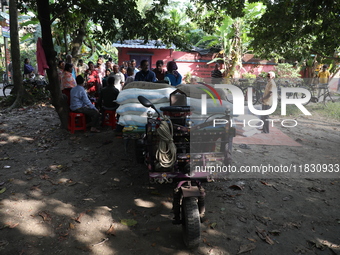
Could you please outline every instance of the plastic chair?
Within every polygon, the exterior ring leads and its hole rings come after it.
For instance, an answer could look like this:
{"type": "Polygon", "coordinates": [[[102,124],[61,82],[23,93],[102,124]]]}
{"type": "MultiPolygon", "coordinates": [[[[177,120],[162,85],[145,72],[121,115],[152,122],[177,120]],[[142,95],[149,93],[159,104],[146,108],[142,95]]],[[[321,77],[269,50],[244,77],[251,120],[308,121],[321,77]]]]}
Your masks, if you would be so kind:
{"type": "Polygon", "coordinates": [[[84,114],[83,113],[69,112],[68,125],[68,129],[73,135],[75,130],[84,130],[82,131],[86,132],[86,118],[84,114]]]}
{"type": "Polygon", "coordinates": [[[112,110],[105,110],[103,114],[103,120],[102,124],[103,128],[105,126],[111,126],[113,130],[114,129],[116,128],[116,112],[112,110]]]}

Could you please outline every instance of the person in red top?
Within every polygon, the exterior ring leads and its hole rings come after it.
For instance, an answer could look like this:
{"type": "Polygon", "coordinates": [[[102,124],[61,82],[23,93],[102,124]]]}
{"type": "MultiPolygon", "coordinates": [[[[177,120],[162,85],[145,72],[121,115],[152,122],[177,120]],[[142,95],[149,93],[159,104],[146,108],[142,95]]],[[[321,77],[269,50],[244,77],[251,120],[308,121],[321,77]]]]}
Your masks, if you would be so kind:
{"type": "Polygon", "coordinates": [[[87,91],[91,97],[96,96],[99,92],[99,88],[100,84],[98,72],[95,68],[95,66],[93,62],[91,61],[88,63],[89,69],[85,72],[87,84],[87,91]]]}
{"type": "Polygon", "coordinates": [[[166,72],[163,68],[164,63],[163,60],[158,60],[156,63],[156,68],[152,70],[156,75],[157,80],[159,81],[163,81],[165,76],[165,72],[166,72]]]}

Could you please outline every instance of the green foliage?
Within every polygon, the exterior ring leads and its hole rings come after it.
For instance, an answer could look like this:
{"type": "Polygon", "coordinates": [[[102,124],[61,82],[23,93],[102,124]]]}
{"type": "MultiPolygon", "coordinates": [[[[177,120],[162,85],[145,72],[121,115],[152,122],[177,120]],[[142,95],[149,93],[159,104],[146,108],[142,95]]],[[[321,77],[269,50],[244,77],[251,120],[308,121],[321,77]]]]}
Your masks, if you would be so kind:
{"type": "MultiPolygon", "coordinates": [[[[340,52],[340,45],[336,31],[340,31],[340,25],[339,21],[340,13],[340,6],[338,1],[316,1],[294,0],[282,0],[270,1],[259,1],[266,7],[266,12],[261,16],[255,16],[255,19],[247,22],[249,26],[246,36],[251,39],[248,46],[258,56],[265,59],[276,58],[295,59],[299,60],[308,59],[311,54],[317,54],[325,57],[336,58],[339,62],[339,55],[333,55],[340,52]]],[[[195,7],[186,12],[202,29],[212,35],[215,30],[215,24],[219,24],[223,20],[223,16],[228,15],[234,19],[238,17],[246,17],[245,7],[255,4],[258,0],[225,1],[203,0],[194,0],[195,7]]]]}
{"type": "Polygon", "coordinates": [[[243,73],[242,76],[243,78],[248,79],[256,79],[256,75],[251,73],[243,73]]]}
{"type": "Polygon", "coordinates": [[[258,23],[252,25],[252,35],[255,39],[252,43],[254,50],[262,56],[267,58],[279,56],[289,59],[294,59],[309,58],[311,53],[317,53],[323,55],[332,57],[336,49],[339,49],[339,45],[338,35],[333,31],[339,31],[340,27],[339,25],[340,7],[338,1],[326,1],[280,0],[275,1],[266,1],[267,9],[266,13],[262,16],[258,23]]]}
{"type": "Polygon", "coordinates": [[[244,53],[246,53],[249,49],[249,44],[252,40],[252,38],[248,36],[250,27],[251,24],[261,17],[265,9],[262,3],[251,3],[246,2],[243,9],[243,16],[234,18],[230,15],[226,15],[225,12],[220,14],[212,11],[204,11],[202,16],[190,12],[191,17],[199,24],[202,25],[206,32],[214,31],[214,32],[203,37],[201,41],[198,44],[204,43],[205,47],[214,48],[219,52],[219,56],[210,62],[215,62],[222,59],[225,65],[226,76],[231,77],[233,76],[237,66],[241,66],[242,64],[241,59],[244,53]],[[211,23],[207,28],[204,24],[209,20],[213,20],[214,27],[211,23]],[[220,18],[215,19],[217,15],[220,18]]]}
{"type": "Polygon", "coordinates": [[[191,72],[187,72],[184,76],[183,79],[184,80],[186,84],[190,84],[191,76],[192,78],[191,72]]]}
{"type": "MultiPolygon", "coordinates": [[[[53,33],[54,43],[61,54],[69,53],[71,49],[70,43],[78,40],[82,43],[79,33],[82,29],[82,24],[86,24],[85,31],[85,43],[87,47],[91,49],[88,55],[93,55],[98,45],[105,44],[128,39],[137,39],[151,40],[160,39],[168,45],[173,43],[177,46],[181,46],[185,47],[188,40],[187,36],[178,26],[183,17],[176,20],[174,15],[164,18],[165,7],[168,3],[168,0],[154,1],[144,1],[126,0],[122,1],[108,0],[98,1],[88,0],[82,1],[50,1],[50,7],[53,24],[53,33]],[[65,46],[65,38],[68,42],[65,46]]],[[[36,14],[36,1],[28,0],[23,0],[21,4],[21,10],[27,12],[31,10],[36,14]]],[[[186,31],[193,28],[187,25],[190,23],[186,21],[186,31]]]]}
{"type": "Polygon", "coordinates": [[[299,73],[300,70],[296,68],[292,67],[294,66],[288,63],[279,63],[275,68],[275,73],[277,78],[297,78],[301,76],[299,73]]]}
{"type": "Polygon", "coordinates": [[[312,113],[314,112],[329,119],[340,120],[340,102],[338,102],[332,103],[330,102],[325,105],[323,103],[313,104],[309,104],[308,106],[308,110],[312,111],[312,113]]]}
{"type": "Polygon", "coordinates": [[[258,76],[262,78],[266,78],[268,73],[263,71],[261,71],[261,72],[258,76]]]}

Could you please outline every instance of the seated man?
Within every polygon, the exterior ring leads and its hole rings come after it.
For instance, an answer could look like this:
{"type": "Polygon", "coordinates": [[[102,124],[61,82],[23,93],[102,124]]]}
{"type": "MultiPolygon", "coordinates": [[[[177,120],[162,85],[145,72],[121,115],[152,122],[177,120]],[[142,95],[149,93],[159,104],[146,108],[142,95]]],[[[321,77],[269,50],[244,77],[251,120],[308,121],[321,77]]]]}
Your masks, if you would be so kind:
{"type": "Polygon", "coordinates": [[[114,86],[115,80],[115,78],[113,77],[108,77],[107,82],[107,86],[100,91],[99,98],[97,102],[99,108],[100,108],[101,113],[104,113],[105,110],[110,110],[115,111],[118,107],[119,106],[116,102],[112,102],[117,99],[119,92],[119,90],[114,86]]]}
{"type": "Polygon", "coordinates": [[[137,72],[135,76],[135,81],[141,81],[152,82],[156,82],[156,76],[154,72],[150,70],[149,69],[149,62],[146,60],[142,60],[141,63],[141,71],[137,72]]]}
{"type": "Polygon", "coordinates": [[[88,116],[91,117],[91,132],[98,133],[101,131],[98,129],[100,122],[99,124],[100,113],[90,101],[84,88],[84,79],[82,76],[78,75],[76,79],[77,86],[71,89],[70,96],[70,107],[71,111],[79,113],[83,113],[88,116]]]}

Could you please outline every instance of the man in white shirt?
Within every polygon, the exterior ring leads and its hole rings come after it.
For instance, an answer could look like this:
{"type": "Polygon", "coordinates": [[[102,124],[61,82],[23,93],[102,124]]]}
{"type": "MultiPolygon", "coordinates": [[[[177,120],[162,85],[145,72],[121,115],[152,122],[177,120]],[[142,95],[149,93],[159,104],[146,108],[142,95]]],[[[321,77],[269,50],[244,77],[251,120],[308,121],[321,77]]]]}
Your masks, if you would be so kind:
{"type": "Polygon", "coordinates": [[[124,74],[122,74],[119,70],[119,66],[115,64],[113,67],[113,73],[112,71],[109,77],[114,77],[115,79],[115,81],[114,86],[120,91],[121,91],[123,86],[124,86],[125,81],[125,77],[124,74]]]}
{"type": "Polygon", "coordinates": [[[85,77],[85,71],[89,68],[87,64],[82,61],[84,60],[80,59],[78,60],[77,69],[77,76],[80,75],[84,77],[85,77]]]}
{"type": "Polygon", "coordinates": [[[131,63],[131,67],[132,67],[134,71],[134,75],[136,75],[136,73],[140,71],[136,66],[136,60],[134,59],[132,59],[130,63],[131,63]]]}

